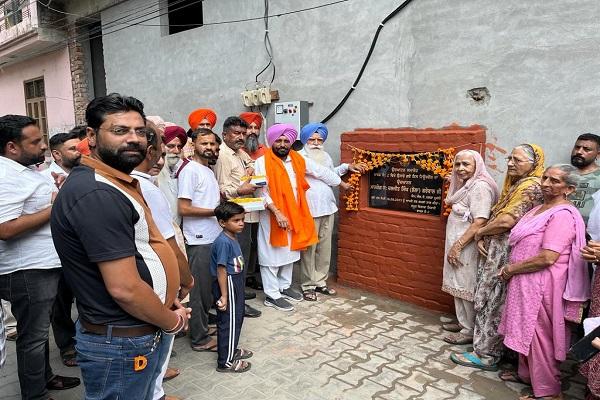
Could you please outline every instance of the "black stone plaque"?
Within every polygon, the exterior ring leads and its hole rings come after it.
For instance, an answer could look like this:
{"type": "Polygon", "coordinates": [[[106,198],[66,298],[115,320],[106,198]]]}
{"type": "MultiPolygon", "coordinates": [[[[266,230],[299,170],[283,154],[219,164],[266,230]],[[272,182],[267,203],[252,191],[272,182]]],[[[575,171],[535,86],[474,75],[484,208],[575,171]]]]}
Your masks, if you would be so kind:
{"type": "Polygon", "coordinates": [[[443,177],[423,169],[412,161],[407,164],[399,162],[392,162],[382,167],[372,170],[369,177],[369,207],[436,215],[440,215],[442,207],[443,177]]]}

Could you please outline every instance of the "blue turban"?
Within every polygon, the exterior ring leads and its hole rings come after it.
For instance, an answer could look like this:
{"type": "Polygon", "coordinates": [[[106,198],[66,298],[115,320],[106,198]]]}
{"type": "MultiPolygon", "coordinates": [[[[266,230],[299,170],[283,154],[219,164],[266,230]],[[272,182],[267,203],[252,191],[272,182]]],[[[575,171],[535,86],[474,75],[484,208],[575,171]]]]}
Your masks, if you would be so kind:
{"type": "Polygon", "coordinates": [[[300,137],[300,141],[304,144],[306,144],[308,140],[314,133],[318,133],[322,137],[323,141],[326,141],[328,134],[328,130],[325,124],[319,123],[310,123],[306,125],[301,129],[300,137]]]}

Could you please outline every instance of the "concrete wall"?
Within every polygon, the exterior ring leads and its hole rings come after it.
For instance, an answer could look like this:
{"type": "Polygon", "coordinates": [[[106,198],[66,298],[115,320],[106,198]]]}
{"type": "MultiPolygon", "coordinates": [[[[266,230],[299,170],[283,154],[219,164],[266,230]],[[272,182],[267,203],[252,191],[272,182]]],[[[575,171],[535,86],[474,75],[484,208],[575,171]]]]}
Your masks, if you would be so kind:
{"type": "Polygon", "coordinates": [[[72,89],[68,50],[64,49],[33,58],[23,62],[4,68],[0,69],[0,115],[11,114],[26,114],[24,87],[24,81],[44,76],[48,130],[51,136],[54,132],[69,130],[74,124],[74,115],[72,89]]]}
{"type": "MultiPolygon", "coordinates": [[[[361,83],[346,105],[328,124],[332,133],[326,145],[336,159],[339,154],[339,134],[360,127],[439,127],[455,123],[462,125],[481,124],[488,128],[488,162],[499,181],[506,169],[501,152],[523,141],[534,141],[544,146],[549,162],[566,161],[576,134],[588,131],[599,131],[600,73],[598,62],[600,8],[595,0],[508,0],[501,2],[493,0],[420,0],[412,3],[400,14],[386,24],[361,83]],[[467,89],[487,87],[491,97],[481,105],[467,97],[467,89]]],[[[136,96],[145,102],[148,113],[161,115],[177,123],[186,124],[187,113],[196,107],[211,106],[218,112],[220,118],[243,111],[238,95],[267,61],[262,43],[264,32],[262,19],[250,22],[207,26],[168,36],[160,26],[137,26],[103,37],[108,91],[118,91],[136,96]]],[[[277,69],[274,85],[283,100],[308,100],[314,103],[310,110],[310,120],[318,120],[326,116],[343,96],[354,80],[379,22],[401,2],[394,0],[351,0],[334,6],[270,19],[270,31],[277,69]]],[[[259,0],[205,0],[204,5],[204,23],[261,16],[263,2],[259,0]]],[[[271,14],[322,4],[322,0],[295,1],[271,0],[271,14]]],[[[103,24],[120,16],[123,12],[148,2],[131,0],[101,12],[103,24]]],[[[155,25],[165,22],[164,17],[147,22],[155,25]]]]}

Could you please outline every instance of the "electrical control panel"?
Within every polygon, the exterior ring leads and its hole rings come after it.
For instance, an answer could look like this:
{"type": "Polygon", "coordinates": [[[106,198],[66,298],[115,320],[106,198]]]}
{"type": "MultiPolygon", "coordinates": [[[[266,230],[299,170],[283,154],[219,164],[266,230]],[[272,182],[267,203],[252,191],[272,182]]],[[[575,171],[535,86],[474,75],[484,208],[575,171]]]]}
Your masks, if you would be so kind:
{"type": "Polygon", "coordinates": [[[288,123],[294,125],[299,133],[302,127],[309,122],[308,109],[308,101],[289,101],[287,102],[282,102],[274,103],[274,123],[288,123]]]}

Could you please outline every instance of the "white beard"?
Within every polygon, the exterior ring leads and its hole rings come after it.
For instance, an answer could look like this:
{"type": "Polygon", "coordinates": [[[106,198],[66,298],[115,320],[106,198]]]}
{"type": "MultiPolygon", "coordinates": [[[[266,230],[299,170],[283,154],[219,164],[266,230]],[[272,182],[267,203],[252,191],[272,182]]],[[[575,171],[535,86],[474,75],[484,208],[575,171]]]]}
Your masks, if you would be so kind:
{"type": "Polygon", "coordinates": [[[165,157],[165,165],[169,167],[172,170],[175,166],[181,159],[179,155],[173,154],[167,154],[165,157]]]}
{"type": "Polygon", "coordinates": [[[325,166],[326,165],[327,157],[327,153],[323,150],[323,146],[321,145],[306,145],[305,150],[309,158],[321,165],[325,166]]]}

